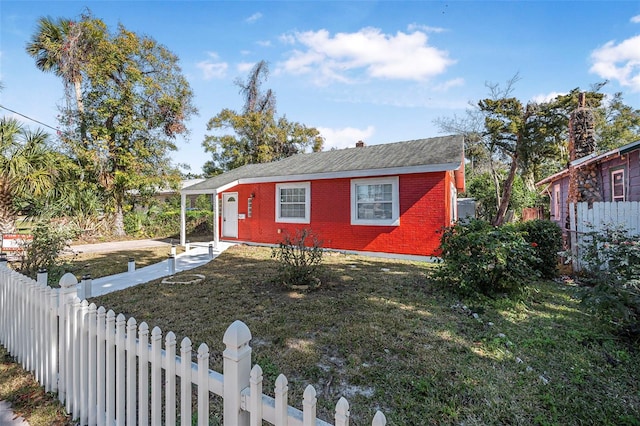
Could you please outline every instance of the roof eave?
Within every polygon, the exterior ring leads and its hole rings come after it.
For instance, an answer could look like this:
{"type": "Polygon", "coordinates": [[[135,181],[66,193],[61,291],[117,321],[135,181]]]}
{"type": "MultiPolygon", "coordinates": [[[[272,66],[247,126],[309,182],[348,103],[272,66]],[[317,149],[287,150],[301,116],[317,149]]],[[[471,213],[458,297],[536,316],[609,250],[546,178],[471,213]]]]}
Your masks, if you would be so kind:
{"type": "Polygon", "coordinates": [[[182,189],[182,193],[190,195],[208,193],[219,193],[227,189],[240,184],[262,183],[275,182],[285,182],[329,179],[352,178],[358,178],[378,176],[410,174],[415,173],[422,173],[441,172],[459,169],[461,164],[458,162],[413,166],[375,169],[353,170],[334,172],[316,173],[285,175],[271,176],[259,176],[240,178],[215,188],[197,189],[182,189]]]}

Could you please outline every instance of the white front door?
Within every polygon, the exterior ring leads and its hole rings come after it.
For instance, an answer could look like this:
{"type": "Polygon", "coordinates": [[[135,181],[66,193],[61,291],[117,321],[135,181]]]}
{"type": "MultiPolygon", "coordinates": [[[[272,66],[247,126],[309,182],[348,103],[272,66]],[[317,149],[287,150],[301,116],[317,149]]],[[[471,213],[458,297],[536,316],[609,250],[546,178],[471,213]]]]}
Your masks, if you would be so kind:
{"type": "Polygon", "coordinates": [[[222,236],[236,238],[238,237],[238,193],[223,193],[222,198],[223,202],[222,211],[222,236]]]}

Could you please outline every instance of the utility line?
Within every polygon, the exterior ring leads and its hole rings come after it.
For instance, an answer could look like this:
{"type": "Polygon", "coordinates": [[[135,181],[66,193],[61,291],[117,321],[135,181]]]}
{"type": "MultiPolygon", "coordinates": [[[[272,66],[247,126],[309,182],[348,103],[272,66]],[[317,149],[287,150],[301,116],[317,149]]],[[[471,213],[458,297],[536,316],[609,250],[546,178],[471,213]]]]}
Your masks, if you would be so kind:
{"type": "Polygon", "coordinates": [[[53,130],[57,132],[60,130],[42,122],[37,120],[18,112],[8,108],[0,104],[0,108],[4,109],[20,116],[34,122],[53,130]]]}

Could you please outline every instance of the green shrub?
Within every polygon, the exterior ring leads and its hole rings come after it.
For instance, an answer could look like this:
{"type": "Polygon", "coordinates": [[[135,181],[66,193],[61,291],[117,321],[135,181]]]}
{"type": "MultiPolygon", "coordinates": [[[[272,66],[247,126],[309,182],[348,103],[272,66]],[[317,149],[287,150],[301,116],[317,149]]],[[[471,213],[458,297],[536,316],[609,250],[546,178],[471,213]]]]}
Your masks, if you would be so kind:
{"type": "Polygon", "coordinates": [[[323,251],[320,241],[307,229],[297,230],[295,237],[286,234],[282,242],[280,242],[278,247],[273,249],[271,257],[276,259],[279,263],[277,281],[282,283],[289,288],[305,287],[303,288],[313,289],[317,288],[321,283],[318,273],[322,263],[323,251]]]}
{"type": "Polygon", "coordinates": [[[69,246],[68,242],[76,236],[76,232],[67,227],[47,222],[39,222],[32,230],[33,240],[25,245],[24,249],[24,253],[18,270],[23,274],[35,279],[39,270],[44,269],[48,270],[48,277],[49,285],[56,287],[58,282],[64,271],[63,266],[59,259],[60,254],[69,246]]]}
{"type": "Polygon", "coordinates": [[[600,231],[592,231],[587,233],[580,247],[583,281],[591,285],[582,292],[582,303],[603,320],[610,322],[618,331],[636,337],[640,336],[640,236],[630,234],[624,226],[606,226],[600,231]]]}
{"type": "Polygon", "coordinates": [[[562,249],[562,230],[555,222],[547,220],[536,219],[529,221],[523,222],[518,225],[518,229],[523,232],[523,237],[534,249],[536,258],[540,260],[533,263],[533,267],[540,272],[541,276],[545,278],[554,278],[557,274],[558,258],[558,254],[562,249]]]}
{"type": "Polygon", "coordinates": [[[458,223],[444,230],[440,247],[443,265],[436,273],[436,277],[457,292],[463,295],[481,294],[490,296],[505,293],[511,294],[521,292],[532,278],[539,276],[539,272],[531,266],[537,263],[534,247],[524,239],[523,234],[513,225],[494,226],[482,220],[473,219],[465,224],[458,223]]]}
{"type": "MultiPolygon", "coordinates": [[[[173,208],[163,210],[159,208],[155,208],[146,212],[138,211],[130,212],[126,214],[124,220],[126,233],[131,236],[160,238],[177,235],[180,229],[180,210],[173,208]]],[[[213,216],[211,211],[207,210],[194,210],[186,212],[186,230],[187,234],[193,234],[204,235],[213,233],[213,216]]]]}

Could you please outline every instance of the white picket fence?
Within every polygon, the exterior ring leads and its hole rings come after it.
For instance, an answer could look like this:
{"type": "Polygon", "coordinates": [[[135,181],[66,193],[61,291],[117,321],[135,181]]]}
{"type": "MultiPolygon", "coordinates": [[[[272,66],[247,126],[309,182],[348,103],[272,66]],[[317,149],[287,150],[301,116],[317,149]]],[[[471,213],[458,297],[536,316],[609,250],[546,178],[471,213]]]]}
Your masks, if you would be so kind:
{"type": "Polygon", "coordinates": [[[581,268],[580,261],[581,257],[580,250],[585,235],[590,232],[603,230],[606,226],[624,226],[631,235],[640,235],[640,202],[595,202],[590,206],[585,202],[576,203],[569,203],[570,232],[572,256],[574,260],[574,269],[578,272],[581,268]]]}
{"type": "MultiPolygon", "coordinates": [[[[197,425],[208,425],[211,393],[223,398],[223,424],[227,426],[262,425],[263,420],[273,425],[306,426],[331,425],[316,418],[316,391],[310,384],[304,391],[301,411],[288,405],[288,384],[284,374],[277,378],[273,397],[262,394],[262,371],[259,365],[251,366],[251,332],[242,321],[234,321],[224,333],[223,374],[209,370],[209,348],[203,343],[197,348],[197,362],[192,361],[192,344],[188,337],[183,339],[178,350],[174,333],[167,332],[162,349],[162,331],[156,326],[149,334],[149,326],[144,322],[137,324],[135,320],[77,298],[77,279],[69,273],[62,277],[59,289],[53,289],[0,265],[0,342],[26,370],[33,372],[37,381],[49,392],[56,392],[68,412],[83,425],[191,425],[197,415],[197,425]],[[194,384],[197,391],[194,402],[194,384]]],[[[348,426],[350,414],[348,401],[341,397],[335,408],[335,426],[348,426]]],[[[386,425],[386,417],[378,410],[372,421],[373,426],[386,425]]]]}

